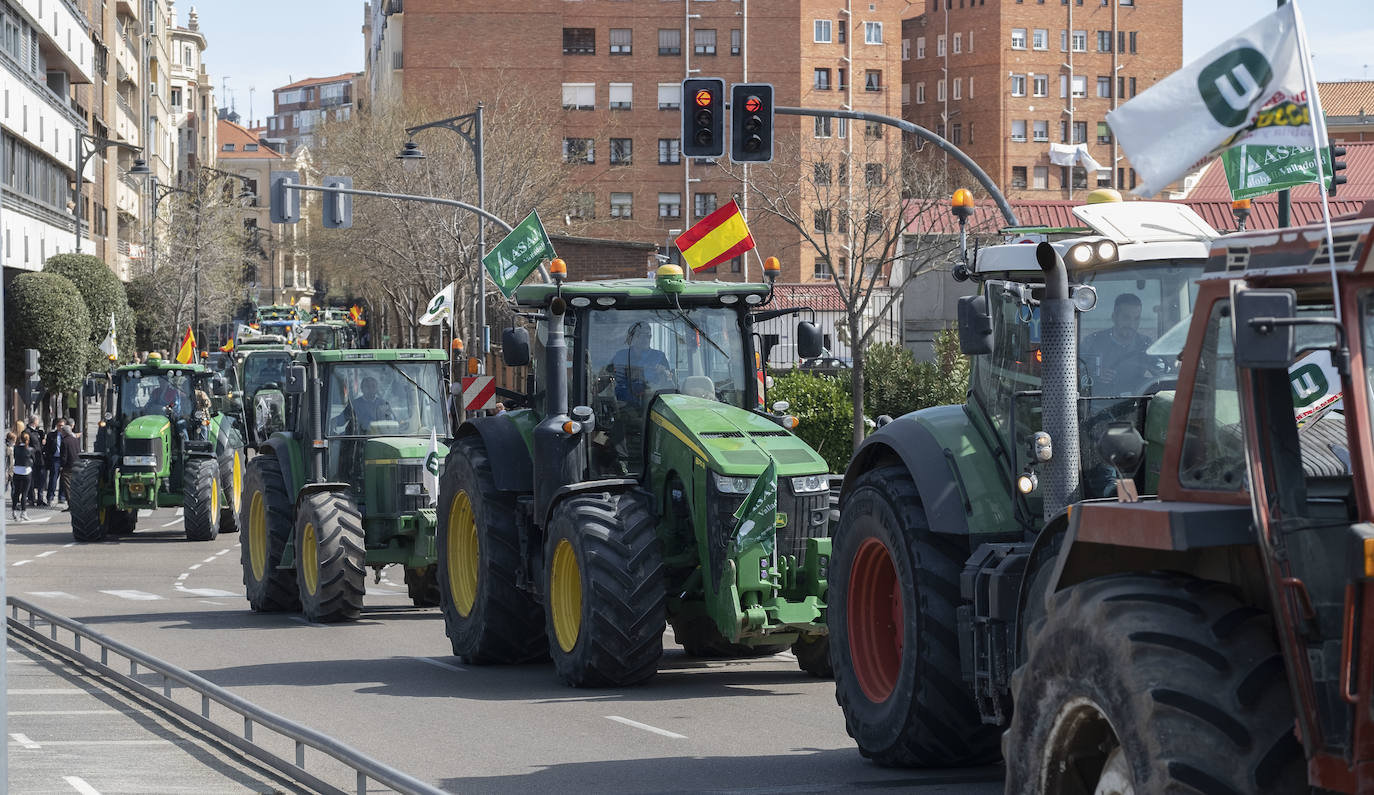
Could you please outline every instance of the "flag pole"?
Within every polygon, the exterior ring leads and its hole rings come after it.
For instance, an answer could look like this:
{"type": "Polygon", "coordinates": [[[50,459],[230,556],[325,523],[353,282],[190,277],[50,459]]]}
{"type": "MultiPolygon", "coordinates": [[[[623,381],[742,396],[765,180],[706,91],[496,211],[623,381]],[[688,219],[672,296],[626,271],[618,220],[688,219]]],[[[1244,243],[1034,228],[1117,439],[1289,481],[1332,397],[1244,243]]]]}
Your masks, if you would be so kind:
{"type": "Polygon", "coordinates": [[[1321,150],[1326,139],[1326,126],[1311,62],[1310,52],[1301,13],[1296,0],[1288,0],[1292,6],[1298,43],[1300,65],[1305,91],[1308,97],[1307,105],[1311,116],[1311,126],[1314,144],[1314,158],[1317,175],[1317,184],[1321,205],[1333,294],[1333,304],[1337,323],[1341,321],[1341,307],[1336,270],[1334,239],[1321,150]]]}

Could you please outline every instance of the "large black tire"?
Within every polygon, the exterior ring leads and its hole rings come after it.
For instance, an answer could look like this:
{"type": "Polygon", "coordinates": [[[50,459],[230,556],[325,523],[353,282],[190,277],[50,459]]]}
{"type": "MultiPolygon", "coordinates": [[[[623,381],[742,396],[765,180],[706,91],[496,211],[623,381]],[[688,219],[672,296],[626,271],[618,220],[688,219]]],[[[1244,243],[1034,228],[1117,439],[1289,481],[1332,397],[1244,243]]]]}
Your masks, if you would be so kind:
{"type": "Polygon", "coordinates": [[[86,543],[102,541],[106,535],[108,514],[114,510],[101,506],[102,471],[103,467],[99,461],[83,460],[74,474],[70,488],[69,503],[73,536],[76,541],[86,543]]]}
{"type": "Polygon", "coordinates": [[[135,531],[138,515],[138,509],[119,510],[112,508],[106,508],[106,530],[108,535],[130,535],[135,531]]]}
{"type": "Polygon", "coordinates": [[[753,646],[729,641],[720,632],[713,619],[704,615],[675,616],[670,622],[673,630],[673,637],[688,657],[705,658],[741,658],[771,656],[787,650],[788,644],[769,644],[753,646]]]}
{"type": "Polygon", "coordinates": [[[219,531],[220,509],[220,496],[219,465],[213,458],[187,458],[184,470],[184,525],[187,539],[193,541],[210,541],[216,538],[219,531]]]}
{"type": "Polygon", "coordinates": [[[542,608],[528,593],[517,586],[516,574],[521,566],[520,548],[515,522],[514,496],[495,490],[488,453],[480,437],[470,436],[453,443],[441,476],[436,545],[438,560],[437,574],[446,632],[454,654],[473,664],[519,664],[544,660],[548,653],[542,608]]]}
{"type": "Polygon", "coordinates": [[[228,450],[222,450],[219,457],[220,481],[222,490],[219,533],[235,533],[239,531],[238,516],[242,508],[243,481],[245,461],[244,454],[237,431],[230,431],[229,438],[232,445],[228,450]]]}
{"type": "Polygon", "coordinates": [[[405,581],[410,599],[415,607],[435,607],[441,605],[441,599],[437,576],[437,564],[432,564],[420,569],[405,568],[405,581]]]}
{"type": "Polygon", "coordinates": [[[241,559],[246,595],[252,609],[259,612],[289,611],[299,609],[299,599],[293,572],[277,568],[294,529],[293,504],[288,497],[280,463],[274,454],[257,455],[249,462],[244,479],[244,496],[239,522],[246,535],[240,539],[241,559]]]}
{"type": "Polygon", "coordinates": [[[1014,716],[1007,738],[1006,792],[1075,795],[1111,783],[1111,789],[1139,793],[1206,793],[1218,795],[1260,795],[1308,791],[1303,750],[1294,734],[1294,716],[1283,660],[1274,638],[1270,615],[1242,603],[1229,586],[1178,575],[1126,573],[1087,581],[1054,594],[1048,614],[1027,632],[1028,661],[1013,677],[1014,716]]]}
{"type": "Polygon", "coordinates": [[[302,612],[309,621],[320,623],[331,623],[356,620],[360,615],[365,591],[365,541],[361,512],[347,493],[318,491],[301,498],[296,523],[296,573],[302,612]]]}
{"type": "Polygon", "coordinates": [[[844,712],[847,732],[855,739],[861,753],[883,766],[944,767],[987,764],[1000,756],[998,727],[982,724],[971,691],[962,679],[956,613],[960,600],[959,578],[967,550],[961,539],[944,537],[930,530],[915,484],[904,466],[876,468],[860,476],[845,499],[833,543],[828,616],[837,701],[844,712]]]}
{"type": "Polygon", "coordinates": [[[620,687],[644,682],[655,674],[662,651],[662,638],[666,616],[664,575],[661,551],[647,497],[640,493],[574,495],[556,505],[546,533],[544,586],[548,645],[557,675],[573,687],[620,687]]]}
{"type": "Polygon", "coordinates": [[[834,671],[830,658],[830,647],[829,636],[817,636],[813,637],[801,636],[792,646],[792,650],[801,670],[816,677],[826,679],[834,677],[834,671]]]}

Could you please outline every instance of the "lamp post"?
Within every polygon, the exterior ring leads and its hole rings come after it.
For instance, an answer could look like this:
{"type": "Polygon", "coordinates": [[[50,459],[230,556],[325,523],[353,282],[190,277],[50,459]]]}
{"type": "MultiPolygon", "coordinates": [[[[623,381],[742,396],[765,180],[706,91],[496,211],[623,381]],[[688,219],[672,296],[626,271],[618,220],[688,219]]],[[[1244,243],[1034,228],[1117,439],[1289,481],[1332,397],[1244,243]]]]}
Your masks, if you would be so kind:
{"type": "MultiPolygon", "coordinates": [[[[478,208],[485,212],[484,159],[483,150],[483,104],[479,102],[474,112],[405,128],[405,132],[412,140],[407,141],[401,154],[396,157],[406,163],[418,162],[426,157],[412,139],[415,133],[428,129],[437,128],[447,129],[459,135],[471,148],[474,156],[478,195],[478,208]]],[[[480,260],[486,255],[485,236],[485,219],[478,217],[478,234],[479,252],[477,270],[475,333],[480,372],[485,373],[487,351],[484,266],[480,260]]],[[[457,333],[450,321],[450,342],[457,333]]]]}
{"type": "MultiPolygon", "coordinates": [[[[74,185],[75,253],[80,253],[82,237],[81,190],[85,165],[94,155],[111,147],[121,148],[136,153],[142,153],[142,147],[82,132],[78,138],[76,149],[76,171],[74,185]]],[[[136,159],[129,173],[134,176],[143,177],[152,173],[144,160],[136,159]]]]}

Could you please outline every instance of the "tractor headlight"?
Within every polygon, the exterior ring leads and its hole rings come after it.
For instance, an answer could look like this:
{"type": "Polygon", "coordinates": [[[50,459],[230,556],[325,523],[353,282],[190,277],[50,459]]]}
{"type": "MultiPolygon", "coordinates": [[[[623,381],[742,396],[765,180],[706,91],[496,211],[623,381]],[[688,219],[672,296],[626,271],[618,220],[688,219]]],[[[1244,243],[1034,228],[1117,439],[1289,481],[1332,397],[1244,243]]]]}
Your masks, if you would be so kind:
{"type": "Polygon", "coordinates": [[[712,472],[715,488],[720,492],[726,494],[748,494],[753,488],[755,478],[729,476],[712,472]]]}
{"type": "Polygon", "coordinates": [[[124,455],[123,460],[123,466],[145,466],[152,467],[157,465],[156,455],[124,455]]]}
{"type": "Polygon", "coordinates": [[[792,488],[793,492],[797,494],[822,492],[829,490],[829,479],[827,475],[819,474],[813,475],[794,477],[791,480],[792,488]]]}

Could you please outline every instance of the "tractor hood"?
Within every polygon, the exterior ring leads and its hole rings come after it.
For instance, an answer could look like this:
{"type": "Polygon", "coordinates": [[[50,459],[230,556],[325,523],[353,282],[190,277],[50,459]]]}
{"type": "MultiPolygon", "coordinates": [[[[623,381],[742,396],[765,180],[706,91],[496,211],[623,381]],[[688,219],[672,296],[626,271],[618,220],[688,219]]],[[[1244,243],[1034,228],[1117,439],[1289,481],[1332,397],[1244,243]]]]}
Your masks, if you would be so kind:
{"type": "MultiPolygon", "coordinates": [[[[422,463],[430,451],[430,440],[422,437],[378,437],[366,440],[365,457],[368,462],[381,464],[392,463],[422,463]]],[[[447,447],[442,441],[438,444],[440,460],[447,455],[447,447]]]]}
{"type": "Polygon", "coordinates": [[[649,454],[658,454],[657,445],[670,438],[676,438],[698,456],[706,460],[710,469],[723,474],[746,477],[758,476],[766,467],[770,457],[774,460],[778,477],[820,474],[829,471],[826,462],[802,440],[769,419],[752,412],[711,400],[678,394],[664,394],[650,406],[649,431],[664,430],[668,436],[659,436],[649,454]]]}
{"type": "Polygon", "coordinates": [[[169,419],[163,416],[143,416],[130,421],[123,430],[124,439],[153,439],[161,436],[169,431],[171,424],[169,419]]]}

